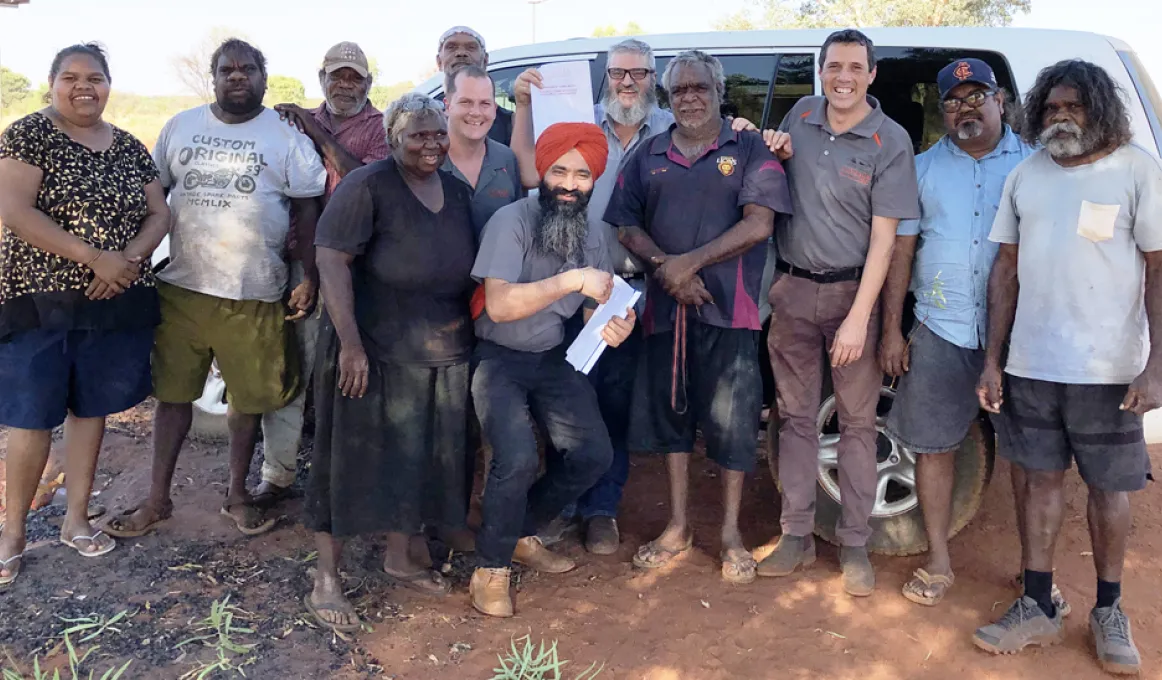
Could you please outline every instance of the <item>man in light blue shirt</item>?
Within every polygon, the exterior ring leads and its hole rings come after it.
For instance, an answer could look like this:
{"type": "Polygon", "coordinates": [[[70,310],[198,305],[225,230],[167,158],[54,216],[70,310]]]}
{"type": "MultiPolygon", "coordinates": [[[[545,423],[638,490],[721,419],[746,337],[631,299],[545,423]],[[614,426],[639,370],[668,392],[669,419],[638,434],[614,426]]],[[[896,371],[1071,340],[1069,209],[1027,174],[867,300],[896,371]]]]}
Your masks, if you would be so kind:
{"type": "MultiPolygon", "coordinates": [[[[916,489],[924,517],[930,548],[928,563],[904,586],[903,593],[910,601],[929,606],[937,604],[954,581],[948,551],[957,454],[980,410],[975,388],[982,370],[987,329],[987,295],[989,275],[999,246],[988,239],[1008,174],[1034,151],[1003,120],[1006,102],[991,67],[978,59],[958,59],[942,69],[937,79],[947,134],[916,159],[922,218],[900,222],[888,277],[882,292],[883,322],[879,359],[884,372],[899,379],[898,391],[886,428],[893,437],[916,454],[916,489]],[[902,331],[905,297],[910,289],[915,296],[915,326],[907,339],[902,331]]],[[[1024,523],[1020,508],[1023,494],[1018,492],[1018,522],[1024,523]]]]}

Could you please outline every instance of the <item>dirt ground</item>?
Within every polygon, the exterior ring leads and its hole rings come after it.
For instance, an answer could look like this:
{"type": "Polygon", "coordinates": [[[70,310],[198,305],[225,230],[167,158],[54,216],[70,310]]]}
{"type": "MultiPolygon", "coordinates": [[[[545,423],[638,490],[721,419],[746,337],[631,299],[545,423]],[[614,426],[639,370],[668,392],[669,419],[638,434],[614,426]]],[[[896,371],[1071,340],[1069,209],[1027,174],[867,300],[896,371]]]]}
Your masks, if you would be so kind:
{"type": "MultiPolygon", "coordinates": [[[[919,608],[900,597],[899,588],[923,558],[875,558],[879,587],[873,597],[858,601],[843,594],[833,547],[822,547],[819,562],[804,574],[737,587],[722,583],[716,568],[719,481],[704,461],[692,466],[695,551],[674,566],[654,573],[636,572],[629,561],[635,547],[661,530],[667,518],[665,472],[660,458],[635,456],[621,516],[623,545],[616,557],[593,557],[574,542],[564,548],[581,566],[564,577],[520,572],[516,618],[493,621],[471,610],[466,593],[471,561],[455,555],[451,563],[454,593],[438,601],[391,587],[377,573],[381,552],[373,540],[352,543],[345,564],[353,597],[373,629],[348,642],[312,627],[302,609],[313,555],[311,536],[296,523],[302,500],[291,501],[277,530],[259,538],[244,539],[217,514],[227,477],[225,448],[193,442],[186,447],[176,475],[176,517],[152,537],[122,541],[117,551],[92,563],[58,544],[59,505],[37,511],[31,521],[29,550],[20,581],[0,593],[0,667],[29,667],[36,652],[52,666],[65,660],[58,640],[66,618],[130,612],[123,621],[88,644],[101,646],[83,666],[99,670],[133,660],[124,678],[176,678],[210,660],[209,650],[176,646],[224,595],[252,616],[244,622],[256,631],[238,639],[256,644],[247,678],[312,678],[487,679],[512,639],[531,634],[534,641],[558,641],[561,656],[571,660],[569,679],[592,663],[604,664],[603,678],[646,680],[711,680],[745,678],[830,678],[838,680],[1101,678],[1088,641],[1088,612],[1094,601],[1094,578],[1086,529],[1084,489],[1076,475],[1069,475],[1067,523],[1058,546],[1058,583],[1074,608],[1064,645],[1005,658],[993,658],[971,646],[972,629],[1001,613],[1014,597],[1007,582],[1016,573],[1018,545],[1005,463],[999,462],[980,514],[951,546],[958,581],[941,608],[919,608]]],[[[1153,485],[1136,497],[1124,593],[1147,678],[1162,678],[1162,489],[1153,485]]],[[[113,419],[98,471],[96,500],[116,511],[147,490],[150,458],[148,406],[113,419]]],[[[762,469],[748,484],[743,519],[747,542],[762,547],[778,532],[778,501],[769,476],[762,469]]],[[[1162,447],[1152,451],[1155,469],[1162,469],[1162,447]]]]}

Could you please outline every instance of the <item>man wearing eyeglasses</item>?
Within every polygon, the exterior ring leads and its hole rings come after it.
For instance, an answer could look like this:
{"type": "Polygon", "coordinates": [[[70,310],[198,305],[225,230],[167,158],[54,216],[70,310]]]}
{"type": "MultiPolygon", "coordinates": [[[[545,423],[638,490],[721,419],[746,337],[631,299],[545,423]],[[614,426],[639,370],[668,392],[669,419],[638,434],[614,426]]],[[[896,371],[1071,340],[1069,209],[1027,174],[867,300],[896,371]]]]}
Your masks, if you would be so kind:
{"type": "MultiPolygon", "coordinates": [[[[946,135],[917,158],[921,218],[900,222],[891,263],[881,298],[883,322],[879,359],[884,372],[899,379],[899,387],[886,429],[917,455],[916,485],[929,542],[929,560],[904,586],[903,595],[912,602],[932,607],[940,602],[953,582],[948,540],[957,451],[981,411],[974,388],[983,368],[987,325],[987,292],[989,276],[999,246],[987,239],[1010,171],[1034,152],[1004,121],[1006,100],[989,65],[979,59],[959,59],[942,68],[937,77],[946,135]],[[915,325],[908,342],[903,334],[902,319],[908,287],[915,294],[915,325]]],[[[1022,472],[1014,465],[1014,487],[1018,505],[1018,523],[1024,533],[1022,472]]]]}

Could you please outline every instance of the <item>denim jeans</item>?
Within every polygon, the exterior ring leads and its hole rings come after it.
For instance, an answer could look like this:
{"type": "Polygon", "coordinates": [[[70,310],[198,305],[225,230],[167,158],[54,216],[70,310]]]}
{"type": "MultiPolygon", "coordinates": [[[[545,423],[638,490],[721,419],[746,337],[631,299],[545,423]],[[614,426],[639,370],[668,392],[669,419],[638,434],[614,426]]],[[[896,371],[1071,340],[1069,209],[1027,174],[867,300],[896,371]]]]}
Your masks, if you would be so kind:
{"type": "Polygon", "coordinates": [[[472,392],[485,441],[491,446],[493,453],[483,504],[483,522],[477,538],[478,566],[485,568],[510,567],[512,554],[520,538],[533,535],[575,501],[609,469],[613,453],[593,388],[584,376],[564,361],[564,345],[544,353],[521,352],[483,341],[476,346],[472,392]],[[533,421],[546,433],[551,444],[546,453],[546,473],[538,479],[539,459],[533,421]]]}

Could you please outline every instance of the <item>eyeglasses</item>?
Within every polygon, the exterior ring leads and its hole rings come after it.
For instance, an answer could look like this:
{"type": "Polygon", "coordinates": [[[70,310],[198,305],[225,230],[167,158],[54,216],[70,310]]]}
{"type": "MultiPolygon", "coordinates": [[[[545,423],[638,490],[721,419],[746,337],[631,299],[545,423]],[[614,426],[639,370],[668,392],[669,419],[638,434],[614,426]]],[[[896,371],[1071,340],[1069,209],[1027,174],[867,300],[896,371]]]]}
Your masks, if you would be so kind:
{"type": "Polygon", "coordinates": [[[971,109],[976,109],[981,107],[987,98],[996,94],[996,90],[978,90],[962,98],[949,98],[942,101],[941,105],[945,113],[956,113],[966,106],[971,109]]]}
{"type": "Polygon", "coordinates": [[[622,81],[627,73],[629,74],[634,81],[641,81],[651,74],[655,72],[653,69],[641,68],[626,69],[620,68],[608,68],[607,73],[611,80],[616,81],[622,81]]]}

